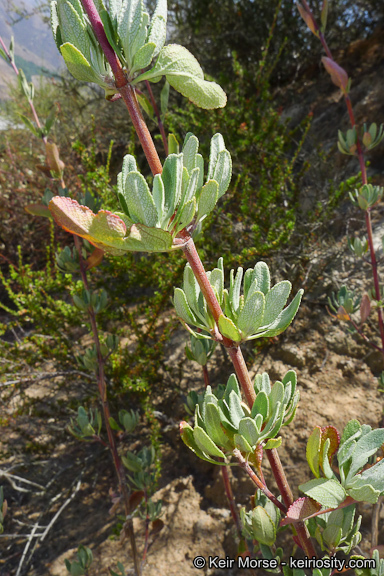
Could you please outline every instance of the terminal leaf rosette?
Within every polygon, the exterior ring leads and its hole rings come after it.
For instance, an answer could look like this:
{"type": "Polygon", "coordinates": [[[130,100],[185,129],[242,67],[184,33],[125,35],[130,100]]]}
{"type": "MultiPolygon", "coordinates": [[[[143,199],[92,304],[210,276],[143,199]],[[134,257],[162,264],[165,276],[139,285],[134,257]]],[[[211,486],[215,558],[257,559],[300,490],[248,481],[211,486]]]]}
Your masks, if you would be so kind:
{"type": "Polygon", "coordinates": [[[177,236],[185,227],[191,233],[215,207],[218,200],[227,190],[231,179],[232,171],[231,157],[220,134],[214,135],[211,141],[210,155],[207,175],[204,182],[204,159],[198,152],[199,141],[193,134],[187,133],[181,153],[168,155],[165,161],[162,174],[157,174],[154,178],[151,192],[145,179],[137,168],[135,158],[130,155],[125,155],[122,170],[117,179],[118,196],[122,211],[114,213],[101,209],[96,215],[87,207],[70,198],[54,197],[49,204],[49,208],[57,223],[66,230],[84,238],[97,247],[112,254],[122,254],[127,251],[163,252],[180,248],[184,241],[177,236]]]}
{"type": "MultiPolygon", "coordinates": [[[[200,107],[208,109],[223,107],[226,103],[226,95],[218,84],[204,80],[204,74],[198,62],[186,48],[176,45],[165,46],[167,18],[167,0],[159,0],[151,19],[142,0],[114,0],[104,4],[102,0],[94,1],[108,41],[118,58],[129,82],[133,84],[146,80],[157,82],[163,77],[178,91],[200,107]],[[155,66],[143,73],[151,64],[156,59],[155,66]]],[[[111,68],[97,39],[80,0],[54,0],[51,4],[51,25],[56,44],[70,72],[77,80],[96,83],[104,89],[108,99],[118,92],[111,68]]]]}
{"type": "MultiPolygon", "coordinates": [[[[299,290],[290,304],[285,307],[289,295],[291,291],[291,284],[288,280],[280,282],[271,288],[270,275],[268,267],[264,262],[259,262],[243,274],[243,268],[238,268],[237,272],[231,269],[229,290],[224,288],[224,274],[223,259],[219,258],[217,268],[207,273],[210,283],[224,312],[219,319],[219,329],[221,334],[236,342],[259,338],[276,336],[287,328],[295,316],[304,290],[299,290]]],[[[211,332],[214,328],[215,322],[188,263],[184,272],[183,288],[176,288],[174,294],[174,306],[179,317],[189,331],[199,338],[212,338],[211,332]],[[189,327],[193,326],[203,331],[198,333],[189,327]]]]}
{"type": "Polygon", "coordinates": [[[201,458],[210,462],[221,465],[227,462],[236,447],[255,466],[259,466],[260,448],[269,449],[278,447],[281,442],[281,438],[276,438],[282,426],[289,424],[294,417],[299,398],[299,394],[296,388],[296,375],[294,371],[289,371],[282,380],[271,386],[269,377],[266,373],[256,376],[254,383],[256,398],[251,410],[242,400],[240,390],[236,376],[232,374],[229,378],[225,389],[216,393],[208,385],[203,397],[196,396],[197,402],[195,410],[195,423],[193,428],[185,422],[181,422],[181,436],[186,445],[201,458]]]}

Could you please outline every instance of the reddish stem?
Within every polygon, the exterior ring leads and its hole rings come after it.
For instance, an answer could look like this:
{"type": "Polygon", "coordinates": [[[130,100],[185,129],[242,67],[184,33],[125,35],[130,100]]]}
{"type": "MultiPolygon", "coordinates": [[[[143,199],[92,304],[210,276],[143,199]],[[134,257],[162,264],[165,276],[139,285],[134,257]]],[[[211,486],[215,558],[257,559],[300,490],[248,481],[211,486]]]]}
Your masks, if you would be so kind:
{"type": "Polygon", "coordinates": [[[206,365],[205,365],[201,368],[203,368],[203,375],[205,387],[206,389],[209,384],[210,386],[210,381],[209,376],[208,369],[206,365]]]}
{"type": "MultiPolygon", "coordinates": [[[[285,515],[287,511],[287,506],[283,503],[279,501],[261,481],[253,470],[249,464],[242,455],[240,451],[237,448],[232,451],[234,455],[238,461],[241,468],[243,468],[257,488],[265,494],[285,515]]],[[[269,452],[269,450],[266,451],[269,452]]]]}
{"type": "MultiPolygon", "coordinates": [[[[222,311],[207,277],[194,243],[194,241],[184,229],[180,235],[185,241],[183,248],[184,253],[199,284],[205,298],[208,306],[217,324],[222,311]]],[[[245,395],[249,406],[252,407],[255,399],[255,391],[251,381],[249,373],[242,354],[241,348],[228,338],[223,337],[222,343],[227,349],[235,369],[236,373],[245,395]]],[[[276,449],[266,451],[271,464],[272,471],[274,475],[285,504],[284,512],[293,502],[293,497],[276,449]]],[[[297,534],[302,547],[308,557],[317,556],[304,523],[298,523],[296,526],[297,534]]],[[[270,492],[266,487],[257,477],[247,463],[246,464],[254,475],[253,480],[256,484],[277,506],[281,507],[282,505],[270,492]]]]}
{"type": "Polygon", "coordinates": [[[125,103],[145,154],[153,175],[160,174],[162,173],[162,165],[151,136],[141,112],[135,93],[134,89],[131,85],[127,84],[119,89],[121,95],[125,103]]]}
{"type": "Polygon", "coordinates": [[[116,81],[116,87],[119,91],[125,103],[149,164],[153,175],[158,174],[162,172],[162,166],[151,136],[142,115],[132,86],[128,84],[128,80],[120,62],[115,52],[109,43],[104,30],[103,24],[95,6],[93,0],[81,0],[84,8],[88,16],[95,34],[106,57],[110,65],[116,81]]]}

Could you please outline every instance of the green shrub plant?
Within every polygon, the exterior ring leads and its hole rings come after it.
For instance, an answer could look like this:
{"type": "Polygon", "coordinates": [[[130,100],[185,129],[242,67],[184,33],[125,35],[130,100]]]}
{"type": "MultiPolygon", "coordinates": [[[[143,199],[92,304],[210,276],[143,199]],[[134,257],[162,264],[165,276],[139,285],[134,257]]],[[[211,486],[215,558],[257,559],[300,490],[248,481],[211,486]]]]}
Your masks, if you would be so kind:
{"type": "MultiPolygon", "coordinates": [[[[135,575],[143,573],[133,529],[132,512],[144,498],[147,527],[143,562],[148,548],[150,521],[155,532],[160,508],[149,500],[153,483],[154,452],[148,449],[121,457],[117,447],[115,433],[130,434],[138,421],[135,411],[119,411],[119,423],[110,415],[104,371],[105,360],[117,344],[113,334],[101,344],[95,316],[106,304],[106,293],[90,291],[86,272],[90,258],[97,260],[104,253],[122,257],[131,252],[159,253],[181,251],[187,261],[181,286],[174,289],[173,302],[177,315],[191,336],[191,347],[186,354],[205,366],[215,344],[220,343],[226,350],[235,370],[225,385],[213,390],[207,379],[204,395],[190,394],[187,405],[194,410],[194,425],[182,421],[180,428],[182,440],[199,458],[221,467],[240,466],[254,483],[256,492],[251,511],[242,510],[238,528],[243,533],[238,554],[244,567],[261,567],[290,576],[304,576],[307,567],[316,576],[330,576],[334,569],[343,569],[347,562],[336,554],[343,551],[352,566],[355,560],[357,576],[384,574],[384,564],[374,550],[370,564],[362,565],[362,558],[350,556],[361,539],[360,527],[361,517],[356,517],[356,505],[360,502],[375,503],[384,491],[384,460],[371,461],[384,442],[384,429],[372,430],[370,426],[351,420],[340,435],[334,426],[315,427],[308,440],[306,454],[313,479],[298,486],[304,496],[295,501],[277,451],[282,444],[281,428],[293,422],[299,400],[298,381],[292,369],[272,384],[267,373],[258,374],[252,382],[242,352],[242,344],[250,340],[278,336],[293,322],[304,291],[299,290],[287,306],[292,286],[287,280],[272,284],[268,266],[261,261],[246,269],[231,270],[226,284],[223,258],[218,259],[217,266],[207,272],[194,245],[204,221],[228,189],[232,172],[231,156],[220,132],[211,137],[209,159],[199,154],[199,139],[188,131],[181,147],[172,135],[168,138],[168,156],[162,164],[142,114],[136,93],[139,82],[160,82],[164,76],[169,85],[200,107],[211,109],[225,106],[226,96],[218,84],[205,80],[200,65],[186,49],[177,45],[166,45],[167,0],[159,0],[152,18],[147,14],[142,0],[112,0],[107,10],[101,0],[58,0],[52,3],[52,26],[55,39],[70,71],[77,79],[98,84],[110,100],[123,98],[152,172],[151,179],[143,176],[133,155],[126,155],[118,179],[117,192],[120,210],[98,210],[73,199],[67,192],[51,198],[47,206],[58,225],[73,234],[77,252],[66,251],[58,257],[60,267],[70,266],[80,271],[84,287],[75,299],[76,306],[88,314],[94,338],[94,350],[83,361],[96,368],[103,414],[79,408],[77,419],[70,424],[73,431],[80,438],[100,438],[104,422],[119,484],[120,498],[125,512],[123,530],[130,541],[135,575]],[[288,559],[276,544],[277,532],[286,526],[292,528],[292,542],[301,548],[306,558],[301,564],[298,559],[288,559]],[[268,486],[263,473],[264,457],[268,460],[280,494],[275,494],[268,486]],[[85,259],[81,238],[96,249],[85,259]],[[126,468],[136,491],[128,494],[126,468]]],[[[336,63],[326,60],[326,66],[337,85],[348,95],[348,80],[336,63]]],[[[67,564],[68,570],[87,570],[91,555],[82,548],[78,552],[79,563],[67,564]]],[[[299,9],[310,28],[314,21],[307,4],[299,9]]],[[[364,198],[373,191],[363,181],[364,190],[357,195],[364,198]]],[[[350,147],[349,135],[340,143],[350,147]]],[[[322,13],[325,28],[326,6],[324,2],[322,13]]],[[[117,567],[124,574],[123,564],[117,567]]]]}

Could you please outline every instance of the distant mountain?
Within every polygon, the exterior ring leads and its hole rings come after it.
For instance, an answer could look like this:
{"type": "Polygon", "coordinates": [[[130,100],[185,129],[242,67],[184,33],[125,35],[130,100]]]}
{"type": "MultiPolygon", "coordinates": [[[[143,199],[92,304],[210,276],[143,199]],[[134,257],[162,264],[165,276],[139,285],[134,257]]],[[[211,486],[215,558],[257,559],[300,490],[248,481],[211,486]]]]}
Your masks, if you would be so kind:
{"type": "MultiPolygon", "coordinates": [[[[44,68],[50,71],[58,70],[63,67],[63,61],[56,47],[49,25],[41,15],[35,14],[28,18],[24,18],[12,25],[12,20],[17,18],[15,14],[7,10],[8,6],[6,0],[0,0],[0,34],[8,48],[12,34],[14,36],[16,61],[19,67],[23,68],[27,76],[38,74],[41,69],[44,68]]],[[[10,66],[2,59],[0,59],[0,100],[7,98],[9,89],[8,84],[14,82],[15,76],[10,66]]],[[[32,12],[35,5],[34,0],[27,0],[23,2],[19,2],[20,7],[28,12],[32,12]]]]}

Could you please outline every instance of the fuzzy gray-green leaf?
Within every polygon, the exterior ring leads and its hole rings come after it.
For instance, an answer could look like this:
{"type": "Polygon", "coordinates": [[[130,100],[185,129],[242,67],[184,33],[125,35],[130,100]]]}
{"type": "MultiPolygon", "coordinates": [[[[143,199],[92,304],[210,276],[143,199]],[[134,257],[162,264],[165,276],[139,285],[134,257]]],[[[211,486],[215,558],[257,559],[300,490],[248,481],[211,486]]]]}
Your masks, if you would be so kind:
{"type": "Polygon", "coordinates": [[[144,224],[149,227],[155,227],[158,221],[158,216],[155,204],[145,179],[139,172],[129,172],[126,178],[123,193],[129,212],[130,217],[136,222],[144,224]]]}
{"type": "Polygon", "coordinates": [[[285,306],[287,300],[291,290],[291,283],[288,281],[282,281],[274,286],[266,295],[265,300],[265,311],[264,316],[263,325],[267,326],[268,325],[275,320],[285,306]]]}
{"type": "Polygon", "coordinates": [[[258,431],[255,423],[252,418],[247,417],[242,419],[239,424],[239,434],[245,438],[250,445],[252,447],[256,445],[259,439],[260,435],[258,431]]]}
{"type": "Polygon", "coordinates": [[[303,294],[303,290],[299,290],[297,294],[290,304],[283,310],[272,324],[268,326],[266,330],[258,334],[257,337],[272,337],[277,335],[283,332],[290,324],[293,320],[297,312],[303,294]]]}
{"type": "Polygon", "coordinates": [[[189,306],[185,295],[183,291],[179,288],[175,288],[174,292],[174,296],[173,303],[177,314],[184,322],[188,323],[195,324],[196,320],[194,315],[189,306]]]}
{"type": "Polygon", "coordinates": [[[219,154],[221,151],[225,150],[225,145],[223,137],[220,133],[216,133],[211,139],[210,148],[210,154],[207,179],[212,179],[214,174],[219,154]]]}
{"type": "Polygon", "coordinates": [[[260,326],[263,320],[265,305],[265,299],[262,292],[257,291],[252,294],[246,300],[243,308],[238,318],[237,325],[245,337],[254,334],[260,326]]]}
{"type": "Polygon", "coordinates": [[[252,408],[251,415],[252,418],[255,418],[257,414],[261,414],[264,420],[266,420],[270,412],[268,396],[264,391],[260,391],[257,395],[252,408]]]}
{"type": "Polygon", "coordinates": [[[67,42],[75,46],[83,55],[87,60],[89,59],[90,49],[90,43],[83,23],[78,13],[70,2],[66,1],[60,1],[57,7],[60,24],[61,35],[64,42],[67,42]]]}
{"type": "Polygon", "coordinates": [[[203,187],[200,194],[198,202],[198,206],[197,221],[199,221],[213,210],[217,202],[218,198],[218,183],[214,180],[209,180],[203,187]]]}
{"type": "Polygon", "coordinates": [[[199,142],[196,136],[190,133],[189,132],[186,136],[183,148],[182,150],[183,154],[183,162],[185,169],[186,167],[190,175],[192,171],[196,166],[196,157],[198,150],[199,146],[199,142]]]}
{"type": "Polygon", "coordinates": [[[170,154],[165,161],[162,174],[162,179],[164,184],[165,194],[164,214],[167,218],[171,218],[181,197],[183,169],[183,154],[170,154]]]}
{"type": "Polygon", "coordinates": [[[232,162],[230,154],[227,150],[222,150],[219,154],[213,175],[213,179],[217,181],[219,185],[219,198],[226,192],[229,186],[231,180],[232,174],[232,162]]]}
{"type": "Polygon", "coordinates": [[[195,426],[193,434],[195,440],[197,444],[200,448],[202,450],[206,453],[211,456],[225,458],[224,454],[214,443],[203,429],[195,426]]]}
{"type": "Polygon", "coordinates": [[[264,262],[261,261],[256,264],[254,269],[257,282],[258,290],[262,291],[265,296],[270,289],[270,275],[268,265],[264,262]]]}
{"type": "Polygon", "coordinates": [[[133,66],[130,73],[133,73],[141,69],[148,67],[151,62],[153,58],[156,45],[152,42],[148,42],[141,47],[136,53],[133,60],[133,66]]]}
{"type": "Polygon", "coordinates": [[[225,106],[226,102],[226,95],[219,85],[213,82],[209,82],[205,81],[203,72],[198,62],[190,52],[185,48],[178,45],[171,44],[166,46],[160,51],[158,59],[155,65],[152,69],[137,77],[134,82],[135,83],[145,80],[157,81],[161,76],[165,75],[170,85],[197,105],[206,109],[217,108],[225,106]]]}

